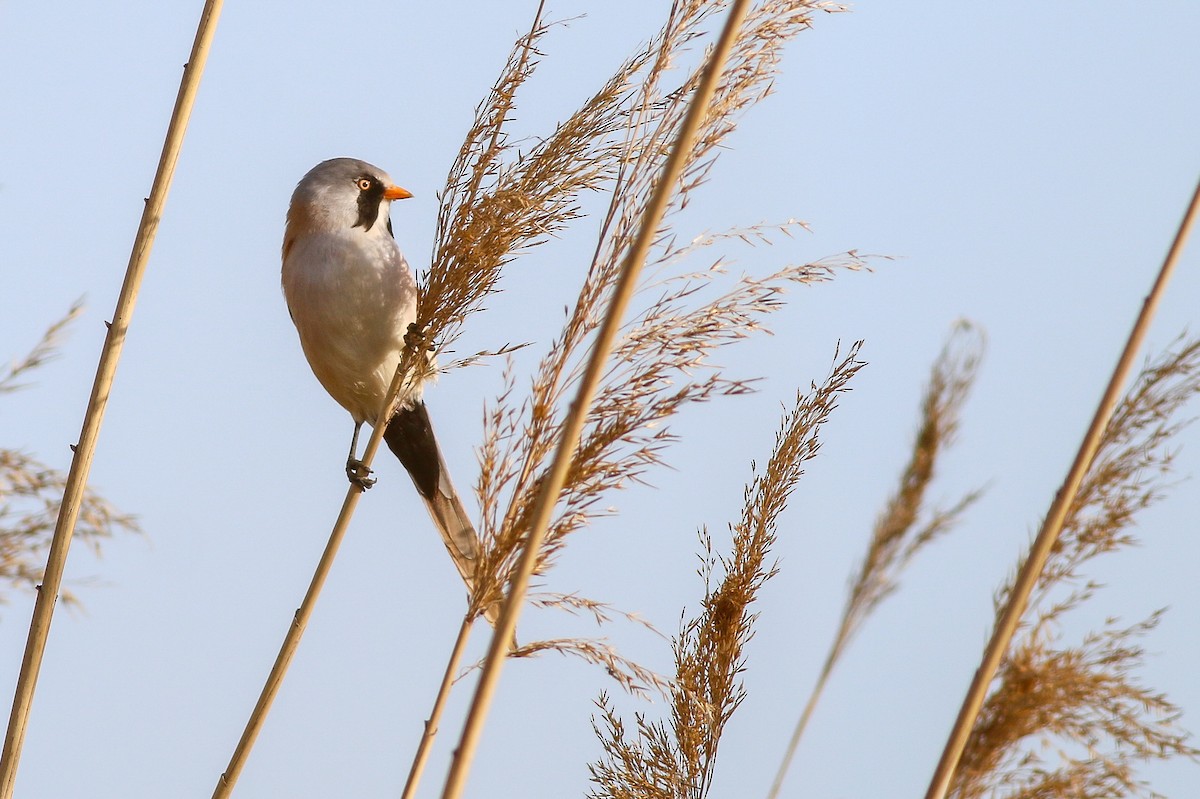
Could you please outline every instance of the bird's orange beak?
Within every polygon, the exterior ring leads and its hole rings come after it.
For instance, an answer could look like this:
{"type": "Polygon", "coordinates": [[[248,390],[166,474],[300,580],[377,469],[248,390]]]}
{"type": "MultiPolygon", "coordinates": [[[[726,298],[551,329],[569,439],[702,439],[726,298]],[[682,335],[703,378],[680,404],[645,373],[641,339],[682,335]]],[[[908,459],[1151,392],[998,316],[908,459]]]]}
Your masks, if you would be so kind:
{"type": "Polygon", "coordinates": [[[384,191],[384,197],[389,200],[397,200],[412,198],[412,193],[405,189],[397,186],[392,185],[387,187],[384,191]]]}

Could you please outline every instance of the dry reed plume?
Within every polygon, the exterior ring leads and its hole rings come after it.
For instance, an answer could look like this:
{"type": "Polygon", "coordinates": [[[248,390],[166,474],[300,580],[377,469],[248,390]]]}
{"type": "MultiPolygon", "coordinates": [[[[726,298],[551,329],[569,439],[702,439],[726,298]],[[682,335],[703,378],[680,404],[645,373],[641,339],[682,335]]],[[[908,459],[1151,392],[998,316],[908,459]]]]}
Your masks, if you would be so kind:
{"type": "MultiPolygon", "coordinates": [[[[592,132],[586,149],[576,143],[577,157],[556,156],[570,164],[588,164],[587,176],[613,192],[600,229],[595,255],[571,314],[534,373],[527,398],[515,401],[516,380],[509,374],[505,389],[486,414],[481,475],[477,490],[481,507],[480,531],[485,543],[477,575],[476,610],[498,601],[518,557],[543,474],[559,438],[569,397],[580,375],[583,353],[608,297],[698,75],[699,67],[686,70],[677,85],[665,86],[671,69],[705,32],[703,24],[720,4],[678,1],[661,32],[623,64],[609,82],[572,118],[588,121],[561,125],[556,138],[575,130],[592,132]]],[[[671,268],[705,248],[735,237],[751,242],[767,242],[774,231],[786,233],[799,223],[701,235],[677,245],[665,222],[640,293],[643,303],[626,323],[596,397],[539,558],[539,573],[547,568],[567,536],[606,511],[601,501],[611,492],[640,479],[646,469],[656,464],[671,437],[666,423],[682,406],[748,390],[745,381],[726,377],[708,361],[714,351],[761,328],[761,316],[779,307],[781,290],[789,283],[811,283],[829,278],[838,267],[855,268],[862,263],[853,253],[824,262],[787,267],[765,278],[744,277],[713,297],[713,284],[725,277],[722,259],[716,257],[706,270],[681,274],[671,268]]],[[[671,211],[682,208],[714,163],[719,145],[732,130],[740,113],[767,93],[784,41],[810,25],[809,13],[825,4],[775,2],[759,7],[748,18],[684,171],[671,211]]]]}
{"type": "Polygon", "coordinates": [[[934,364],[921,402],[920,421],[909,461],[901,475],[896,493],[888,499],[877,520],[863,561],[851,580],[842,618],[815,684],[798,721],[768,796],[773,799],[780,791],[794,754],[831,674],[857,631],[883,600],[897,590],[899,576],[917,552],[956,524],[963,513],[978,497],[980,492],[971,492],[949,508],[928,510],[925,496],[935,476],[939,458],[955,441],[963,405],[976,378],[984,347],[983,333],[965,321],[958,323],[934,364]]]}
{"type": "Polygon", "coordinates": [[[983,335],[967,322],[956,326],[934,364],[922,399],[920,421],[909,461],[900,478],[896,493],[888,499],[877,520],[866,555],[851,584],[841,624],[831,651],[831,659],[835,660],[867,618],[898,586],[899,575],[919,550],[955,525],[963,512],[981,496],[978,491],[971,492],[948,508],[928,509],[926,495],[936,474],[938,459],[956,440],[962,408],[976,378],[984,347],[983,335]]]}
{"type": "MultiPolygon", "coordinates": [[[[433,363],[414,354],[424,347],[442,353],[458,336],[465,320],[498,285],[502,270],[521,250],[540,244],[582,215],[581,194],[607,191],[611,198],[599,228],[595,253],[573,309],[533,375],[527,398],[518,400],[511,363],[502,393],[486,412],[479,482],[481,548],[468,613],[472,619],[500,602],[516,571],[542,486],[569,421],[569,400],[581,382],[587,345],[595,335],[702,74],[703,65],[686,68],[675,85],[665,85],[692,45],[710,36],[704,25],[725,4],[678,0],[659,34],[636,51],[568,120],[524,152],[513,150],[506,132],[518,90],[542,57],[535,47],[547,31],[540,4],[529,34],[518,40],[499,78],[479,108],[442,194],[434,258],[419,301],[416,345],[405,365],[421,379],[433,363]]],[[[822,263],[787,267],[766,278],[745,277],[712,298],[711,287],[724,276],[720,257],[699,273],[683,274],[670,269],[702,249],[736,237],[747,242],[768,242],[773,232],[789,233],[799,222],[702,235],[678,246],[667,222],[659,229],[640,295],[643,304],[624,327],[599,388],[538,557],[537,573],[544,573],[568,535],[607,511],[600,504],[611,492],[639,479],[671,439],[666,423],[683,405],[747,391],[744,380],[726,378],[707,359],[718,348],[760,330],[762,315],[778,308],[784,285],[828,279],[837,268],[862,265],[854,253],[822,263]]],[[[741,31],[694,143],[685,151],[684,167],[667,213],[680,210],[706,176],[739,114],[768,93],[783,42],[808,26],[813,9],[837,10],[827,3],[771,2],[753,11],[741,31]]],[[[533,642],[511,653],[520,656],[552,651],[600,664],[629,691],[663,686],[659,677],[622,657],[605,642],[576,638],[533,642]]],[[[609,618],[609,606],[579,595],[540,594],[532,604],[609,618]]],[[[445,690],[444,683],[410,774],[407,796],[419,774],[445,690]]],[[[478,353],[445,366],[461,366],[489,353],[478,353]]]]}
{"type": "Polygon", "coordinates": [[[20,382],[28,374],[57,357],[59,349],[65,337],[66,331],[70,324],[83,313],[83,303],[81,299],[73,303],[64,316],[47,328],[40,339],[26,356],[12,363],[0,376],[0,394],[14,392],[28,385],[20,382]]]}
{"type": "MultiPolygon", "coordinates": [[[[701,75],[694,49],[712,40],[708,27],[722,0],[675,0],[663,27],[552,133],[519,150],[508,134],[519,90],[543,59],[539,46],[551,28],[539,6],[529,33],[517,42],[497,81],[482,102],[441,194],[433,261],[423,277],[418,317],[402,367],[408,381],[427,379],[460,336],[514,259],[585,217],[585,194],[610,195],[578,298],[529,380],[526,395],[510,361],[502,392],[485,411],[477,494],[483,543],[460,643],[473,620],[502,599],[529,533],[533,509],[564,426],[584,360],[701,75]]],[[[1078,491],[1047,568],[1038,580],[1017,640],[1002,662],[950,789],[957,799],[1152,796],[1135,771],[1145,761],[1182,756],[1200,760],[1173,702],[1135,679],[1144,653],[1137,641],[1156,626],[1163,611],[1126,627],[1113,619],[1071,644],[1062,631],[1067,614],[1095,597],[1100,586],[1084,576],[1090,559],[1135,543],[1130,528],[1138,512],[1161,500],[1171,468],[1170,440],[1186,425],[1174,417],[1200,386],[1200,341],[1180,341],[1176,349],[1147,365],[1107,426],[1099,453],[1078,491]]],[[[675,232],[679,213],[706,180],[742,113],[769,94],[784,44],[811,25],[814,12],[843,10],[838,4],[813,0],[762,0],[746,18],[661,227],[632,313],[612,353],[538,558],[538,573],[547,572],[571,535],[610,511],[611,496],[662,463],[672,438],[670,420],[686,406],[750,391],[750,378],[730,377],[713,359],[721,348],[759,332],[789,285],[816,283],[864,265],[855,252],[758,276],[730,277],[722,254],[699,267],[688,265],[730,242],[769,243],[803,225],[795,221],[686,236],[675,232]]],[[[707,529],[702,531],[704,593],[699,614],[683,623],[673,642],[675,675],[668,683],[605,643],[581,638],[539,640],[513,651],[516,656],[555,651],[601,665],[629,692],[658,687],[670,697],[667,718],[655,722],[638,713],[631,730],[603,693],[594,725],[604,755],[590,766],[594,799],[701,799],[711,792],[723,730],[747,695],[743,677],[759,591],[777,571],[770,558],[781,516],[807,462],[820,451],[819,432],[860,367],[859,342],[785,414],[764,470],[754,468],[728,555],[718,554],[707,529]]],[[[953,335],[932,369],[912,457],[878,521],[794,744],[833,668],[865,620],[896,589],[901,572],[921,548],[953,526],[977,493],[945,509],[925,509],[939,454],[954,440],[961,408],[976,374],[981,349],[969,330],[953,335]]],[[[0,586],[35,585],[67,478],[15,450],[0,450],[0,586]]],[[[77,534],[93,545],[118,531],[137,531],[136,522],[82,488],[77,534]]],[[[51,358],[78,305],[0,378],[0,394],[21,388],[20,380],[51,358]]],[[[615,613],[604,603],[574,594],[542,594],[532,603],[609,621],[615,613]]],[[[275,689],[268,685],[216,795],[229,794],[275,689]]],[[[28,708],[14,712],[1,795],[10,793],[28,708]]],[[[441,363],[445,370],[511,350],[498,342],[492,350],[441,363]]],[[[166,189],[157,180],[147,219],[159,216],[166,189]]],[[[132,293],[111,340],[119,347],[132,307],[132,293]]],[[[162,167],[168,176],[179,149],[169,136],[162,167]]],[[[278,662],[285,668],[299,637],[288,637],[278,662]]],[[[199,34],[190,62],[202,65],[207,46],[199,34]]],[[[1010,582],[996,594],[998,610],[1015,590],[1010,582]]],[[[180,108],[189,108],[192,88],[181,89],[180,108]]],[[[314,602],[324,565],[309,590],[314,602]]]]}
{"type": "MultiPolygon", "coordinates": [[[[538,9],[529,33],[521,37],[477,113],[442,191],[433,263],[423,278],[415,339],[404,365],[415,381],[428,376],[436,360],[416,356],[423,349],[444,354],[488,295],[497,291],[504,268],[522,251],[539,244],[581,216],[581,194],[609,191],[612,198],[600,226],[595,255],[567,322],[538,367],[525,400],[515,400],[516,381],[509,373],[505,389],[486,413],[479,484],[482,547],[470,609],[474,616],[499,601],[518,556],[540,481],[559,436],[568,399],[580,373],[582,355],[601,313],[701,69],[687,66],[673,85],[667,82],[696,44],[710,35],[705,25],[723,3],[677,0],[660,32],[619,66],[612,76],[550,135],[519,151],[506,135],[518,91],[543,58],[537,46],[551,28],[538,9]]],[[[828,280],[838,268],[860,268],[862,261],[854,252],[816,263],[786,267],[765,278],[744,277],[713,299],[703,295],[724,273],[722,258],[689,275],[669,271],[704,248],[734,239],[752,243],[768,243],[775,232],[787,235],[802,223],[789,223],[702,234],[680,245],[665,223],[641,295],[647,300],[628,323],[601,388],[542,553],[539,572],[545,569],[565,538],[599,513],[603,495],[638,479],[671,439],[664,422],[686,404],[747,391],[746,381],[726,378],[707,359],[715,349],[761,329],[760,316],[778,308],[784,285],[828,280]]],[[[812,12],[841,10],[833,3],[774,0],[750,12],[684,171],[670,212],[678,211],[707,176],[740,114],[769,93],[784,43],[811,24],[812,12]]],[[[479,353],[444,364],[446,370],[507,349],[502,343],[492,353],[479,353]]],[[[590,600],[562,597],[562,606],[590,600]]]]}
{"type": "MultiPolygon", "coordinates": [[[[1097,456],[1072,502],[1061,535],[1034,592],[1013,645],[1002,662],[952,782],[951,795],[959,799],[1069,797],[1084,799],[1156,795],[1137,776],[1137,766],[1147,761],[1185,756],[1197,760],[1200,751],[1188,744],[1190,735],[1179,726],[1180,710],[1165,695],[1142,685],[1134,674],[1145,654],[1136,641],[1157,626],[1163,610],[1138,623],[1123,627],[1114,617],[1076,642],[1067,642],[1062,628],[1068,613],[1094,598],[1100,585],[1084,576],[1083,568],[1096,556],[1119,551],[1137,542],[1130,529],[1138,513],[1164,498],[1172,468],[1171,440],[1191,421],[1176,418],[1185,402],[1200,391],[1200,341],[1179,339],[1174,349],[1147,363],[1105,429],[1097,456]]],[[[1011,580],[996,595],[997,613],[1008,600],[1011,580]]]]}
{"type": "Polygon", "coordinates": [[[745,648],[753,635],[757,614],[751,610],[759,590],[777,571],[768,558],[776,538],[778,519],[803,472],[803,465],[819,452],[818,432],[837,404],[838,397],[864,363],[857,359],[860,344],[855,344],[844,359],[837,361],[824,384],[807,395],[799,394],[792,409],[784,416],[765,470],[755,475],[745,489],[741,520],[731,525],[732,551],[728,556],[715,555],[711,535],[702,531],[705,594],[700,614],[685,622],[673,642],[675,670],[668,721],[650,721],[638,713],[631,732],[603,694],[598,701],[604,723],[592,722],[605,754],[589,767],[595,787],[590,794],[594,799],[700,799],[710,794],[719,745],[725,726],[747,695],[741,676],[745,669],[745,648]]]}
{"type": "MultiPolygon", "coordinates": [[[[17,449],[0,448],[0,584],[15,589],[33,589],[42,579],[46,557],[57,518],[66,481],[64,473],[17,449]]],[[[64,317],[49,327],[28,355],[12,364],[0,374],[0,394],[13,392],[28,386],[23,381],[37,369],[56,357],[67,328],[82,312],[82,302],[75,302],[64,317]]],[[[98,552],[101,541],[121,532],[139,532],[135,518],[120,512],[99,494],[90,489],[84,492],[76,535],[98,552]]],[[[76,603],[78,599],[69,591],[62,591],[63,602],[76,603]]],[[[4,601],[5,593],[0,592],[0,601],[4,601]]]]}

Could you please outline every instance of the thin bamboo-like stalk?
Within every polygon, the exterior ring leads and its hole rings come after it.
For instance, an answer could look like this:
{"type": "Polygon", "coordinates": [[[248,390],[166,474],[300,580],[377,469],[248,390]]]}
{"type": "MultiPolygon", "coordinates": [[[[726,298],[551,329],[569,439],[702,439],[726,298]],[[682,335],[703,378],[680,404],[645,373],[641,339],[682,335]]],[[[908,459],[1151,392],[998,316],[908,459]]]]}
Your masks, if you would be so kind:
{"type": "Polygon", "coordinates": [[[410,799],[414,797],[438,731],[441,717],[470,634],[473,618],[469,612],[464,618],[447,664],[442,682],[439,688],[429,719],[426,721],[424,731],[412,764],[401,799],[410,799]]]}
{"type": "Polygon", "coordinates": [[[442,799],[460,799],[505,660],[554,507],[577,449],[583,425],[647,254],[654,240],[669,200],[682,173],[697,131],[705,118],[725,64],[749,8],[748,0],[733,0],[721,36],[714,47],[642,219],[638,233],[626,257],[607,312],[591,352],[574,401],[564,424],[555,456],[538,497],[520,562],[513,576],[494,629],[480,677],[443,791],[442,799]]]}
{"type": "MultiPolygon", "coordinates": [[[[302,637],[364,488],[357,484],[351,483],[322,555],[301,605],[296,611],[280,650],[225,772],[220,776],[212,799],[224,799],[231,794],[281,685],[302,637]]],[[[403,360],[395,372],[382,408],[361,460],[368,470],[379,447],[397,399],[406,384],[407,372],[403,360]]]]}
{"type": "Polygon", "coordinates": [[[37,594],[0,761],[0,799],[11,799],[36,685],[73,533],[77,522],[109,396],[140,287],[186,133],[187,126],[215,32],[223,0],[205,0],[189,58],[182,77],[150,194],[147,198],[123,282],[99,361],[82,428],[73,456],[42,581],[37,594]]]}
{"type": "MultiPolygon", "coordinates": [[[[464,617],[454,644],[431,712],[424,729],[408,775],[401,799],[412,799],[415,795],[439,729],[441,716],[454,682],[454,677],[469,639],[473,619],[469,611],[464,617]]],[[[542,22],[546,0],[539,1],[515,74],[521,73],[528,59],[535,34],[542,22]]],[[[478,194],[485,172],[479,169],[473,177],[467,196],[473,197],[478,194]]],[[[493,131],[485,152],[490,153],[495,152],[503,130],[503,126],[497,125],[493,131]]],[[[514,100],[513,96],[504,98],[500,116],[506,118],[514,100]]]]}
{"type": "Polygon", "coordinates": [[[1056,495],[1017,579],[976,672],[929,786],[925,799],[944,799],[996,672],[1024,613],[1030,596],[1062,529],[1062,525],[1082,481],[1093,461],[1103,433],[1117,404],[1169,279],[1175,268],[1200,208],[1200,184],[1198,184],[1169,251],[1139,314],[1066,479],[1056,495]]]}
{"type": "Polygon", "coordinates": [[[793,732],[781,763],[766,799],[777,799],[798,747],[813,713],[823,694],[836,662],[847,639],[847,626],[844,621],[836,640],[828,655],[814,687],[811,692],[793,732]]]}

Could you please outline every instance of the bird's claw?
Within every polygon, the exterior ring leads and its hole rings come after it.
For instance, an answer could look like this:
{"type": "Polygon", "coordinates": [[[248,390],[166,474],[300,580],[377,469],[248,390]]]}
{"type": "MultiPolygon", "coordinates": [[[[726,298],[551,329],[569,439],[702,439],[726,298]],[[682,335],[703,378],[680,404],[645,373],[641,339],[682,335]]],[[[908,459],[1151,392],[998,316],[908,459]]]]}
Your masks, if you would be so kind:
{"type": "Polygon", "coordinates": [[[350,482],[364,491],[376,484],[377,479],[371,476],[372,470],[366,466],[363,462],[357,459],[352,458],[347,460],[345,472],[350,482]]]}
{"type": "Polygon", "coordinates": [[[427,338],[427,330],[423,327],[418,327],[415,321],[408,325],[407,331],[404,336],[404,341],[407,347],[415,352],[432,351],[434,348],[433,343],[427,338]]]}

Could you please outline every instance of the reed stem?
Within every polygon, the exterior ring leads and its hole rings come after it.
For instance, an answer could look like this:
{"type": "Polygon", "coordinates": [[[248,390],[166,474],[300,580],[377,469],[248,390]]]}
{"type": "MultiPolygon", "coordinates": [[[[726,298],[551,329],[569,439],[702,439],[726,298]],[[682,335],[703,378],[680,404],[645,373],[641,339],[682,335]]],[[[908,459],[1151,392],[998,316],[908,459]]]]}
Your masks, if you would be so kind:
{"type": "Polygon", "coordinates": [[[955,772],[1000,663],[1016,631],[1031,594],[1060,535],[1064,521],[1081,483],[1092,463],[1102,437],[1123,390],[1168,281],[1174,270],[1200,209],[1200,184],[1198,184],[1167,256],[1132,328],[1125,346],[1065,480],[1055,497],[1040,530],[1022,567],[964,700],[927,791],[926,799],[943,799],[948,791],[955,772]]]}
{"type": "Polygon", "coordinates": [[[820,700],[847,638],[847,626],[844,621],[834,645],[827,657],[814,687],[811,692],[794,729],[783,758],[772,785],[767,795],[767,799],[777,799],[798,748],[799,743],[820,700]]]}
{"type": "MultiPolygon", "coordinates": [[[[364,489],[359,485],[351,483],[324,550],[303,600],[296,612],[263,688],[226,769],[220,777],[212,799],[225,799],[231,794],[277,694],[313,612],[316,603],[364,489]]],[[[395,372],[380,414],[361,459],[362,464],[369,469],[381,442],[393,408],[407,378],[407,370],[403,361],[395,372]]]]}
{"type": "Polygon", "coordinates": [[[156,232],[161,218],[218,21],[223,0],[205,0],[187,66],[185,66],[150,194],[147,198],[123,282],[99,361],[85,416],[68,475],[43,577],[37,593],[0,761],[0,799],[11,799],[34,695],[69,550],[83,500],[107,403],[156,232]]]}
{"type": "Polygon", "coordinates": [[[429,717],[426,723],[401,799],[410,799],[414,797],[439,728],[440,721],[445,705],[454,682],[454,677],[466,647],[473,621],[469,612],[464,618],[446,666],[445,672],[429,717]]]}
{"type": "Polygon", "coordinates": [[[656,237],[669,200],[683,172],[695,136],[707,113],[726,61],[750,6],[747,0],[733,0],[720,38],[714,47],[667,160],[646,209],[637,234],[624,261],[613,296],[591,352],[574,401],[565,420],[554,459],[540,491],[520,561],[513,576],[492,636],[481,674],[442,794],[443,799],[458,799],[462,795],[500,675],[548,525],[569,468],[578,447],[583,426],[614,341],[646,257],[656,237]]]}

